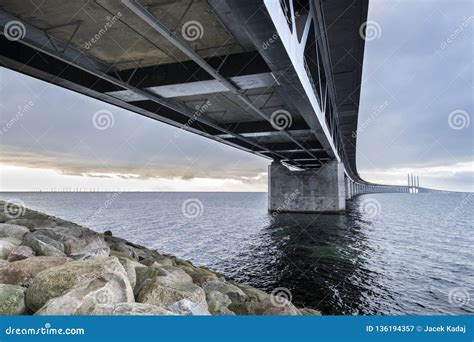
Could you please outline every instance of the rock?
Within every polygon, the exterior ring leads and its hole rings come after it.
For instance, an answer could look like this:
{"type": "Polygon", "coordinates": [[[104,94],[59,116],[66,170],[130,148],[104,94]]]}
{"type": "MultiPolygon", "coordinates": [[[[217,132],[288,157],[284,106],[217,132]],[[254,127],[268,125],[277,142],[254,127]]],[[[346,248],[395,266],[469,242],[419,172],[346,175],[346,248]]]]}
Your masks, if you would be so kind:
{"type": "Polygon", "coordinates": [[[118,259],[124,268],[126,272],[128,278],[133,289],[136,285],[136,269],[137,267],[141,268],[145,268],[147,266],[145,266],[140,263],[128,258],[124,257],[118,257],[118,259]]]}
{"type": "Polygon", "coordinates": [[[162,307],[166,307],[182,299],[187,299],[194,303],[199,304],[206,305],[206,298],[204,290],[198,286],[190,282],[176,282],[171,277],[160,276],[149,279],[147,279],[142,286],[138,295],[137,302],[152,304],[162,307]]]}
{"type": "Polygon", "coordinates": [[[112,232],[113,231],[107,230],[103,233],[105,236],[112,236],[113,235],[112,232]]]}
{"type": "Polygon", "coordinates": [[[6,260],[0,259],[0,269],[3,267],[5,267],[10,263],[6,260]]]}
{"type": "Polygon", "coordinates": [[[210,314],[208,310],[207,306],[202,303],[193,303],[187,299],[183,299],[167,307],[172,312],[178,315],[190,315],[209,316],[210,314]]]}
{"type": "Polygon", "coordinates": [[[206,293],[206,299],[208,306],[210,312],[214,314],[224,308],[227,308],[232,302],[229,297],[227,295],[215,290],[211,290],[206,293]]]}
{"type": "Polygon", "coordinates": [[[204,268],[199,267],[199,268],[187,266],[178,266],[182,269],[189,275],[190,275],[194,283],[201,285],[207,281],[213,279],[217,280],[217,275],[214,273],[204,268]]]}
{"type": "Polygon", "coordinates": [[[21,315],[26,313],[26,310],[24,298],[24,294],[25,288],[20,286],[5,284],[0,284],[0,315],[21,315]]]}
{"type": "Polygon", "coordinates": [[[23,226],[18,225],[14,224],[10,224],[0,223],[0,237],[11,237],[16,239],[21,240],[25,234],[30,232],[29,229],[23,226]]]}
{"type": "Polygon", "coordinates": [[[189,267],[194,268],[194,266],[191,261],[187,260],[184,260],[176,258],[175,261],[176,265],[181,266],[185,266],[189,267]]]}
{"type": "Polygon", "coordinates": [[[78,260],[83,260],[98,257],[104,257],[109,256],[110,250],[102,235],[95,232],[89,229],[81,227],[73,228],[59,226],[53,229],[54,232],[58,240],[64,245],[66,254],[72,258],[78,260]]]}
{"type": "Polygon", "coordinates": [[[307,308],[300,308],[299,311],[301,315],[310,316],[321,316],[321,312],[319,311],[307,308]]]}
{"type": "MultiPolygon", "coordinates": [[[[203,289],[208,293],[212,291],[217,291],[227,295],[230,299],[233,305],[241,305],[246,302],[247,297],[245,293],[241,289],[236,286],[224,281],[218,279],[214,280],[209,280],[202,284],[203,289]]],[[[232,307],[229,308],[232,310],[232,307]]]]}
{"type": "Polygon", "coordinates": [[[0,238],[0,259],[2,259],[6,260],[10,254],[13,249],[18,246],[21,242],[21,241],[14,238],[8,237],[4,237],[0,238]]]}
{"type": "Polygon", "coordinates": [[[163,316],[174,315],[174,313],[170,311],[160,307],[153,305],[149,304],[137,303],[121,303],[113,305],[96,305],[93,310],[88,313],[91,315],[104,315],[125,316],[129,316],[138,315],[142,316],[147,315],[152,315],[163,316]]]}
{"type": "Polygon", "coordinates": [[[160,256],[157,251],[150,250],[142,246],[134,244],[130,242],[126,242],[127,246],[132,249],[137,256],[139,261],[149,258],[152,258],[160,256]]]}
{"type": "Polygon", "coordinates": [[[260,302],[265,300],[271,296],[265,292],[251,286],[243,284],[238,284],[238,285],[234,283],[234,285],[238,287],[246,294],[247,298],[247,302],[260,302]]]}
{"type": "Polygon", "coordinates": [[[16,218],[18,219],[11,219],[6,221],[5,223],[9,224],[13,224],[25,227],[29,229],[29,231],[30,231],[35,228],[35,223],[30,220],[21,218],[16,218]]]}
{"type": "Polygon", "coordinates": [[[35,255],[34,251],[29,247],[27,246],[16,246],[10,253],[8,257],[8,261],[11,262],[17,261],[29,258],[35,255]]]}
{"type": "Polygon", "coordinates": [[[123,255],[123,256],[127,256],[136,260],[140,260],[138,255],[135,251],[134,248],[129,246],[124,243],[112,243],[114,244],[110,244],[110,247],[111,251],[119,253],[123,255]]]}
{"type": "Polygon", "coordinates": [[[220,316],[235,316],[236,314],[232,311],[225,307],[223,307],[213,313],[213,315],[220,316]]]}
{"type": "Polygon", "coordinates": [[[166,277],[171,280],[170,281],[178,283],[192,283],[192,278],[184,271],[180,268],[175,266],[160,266],[158,267],[152,266],[153,268],[157,268],[164,274],[162,275],[166,277]]]}
{"type": "Polygon", "coordinates": [[[137,296],[146,280],[159,276],[166,276],[167,272],[166,271],[159,268],[144,266],[145,267],[135,269],[136,275],[136,284],[134,288],[134,292],[135,296],[137,296]]]}
{"type": "Polygon", "coordinates": [[[12,262],[1,268],[0,269],[0,283],[19,285],[27,287],[29,286],[31,280],[39,273],[49,268],[62,265],[72,260],[66,257],[37,256],[23,260],[12,262]]]}
{"type": "Polygon", "coordinates": [[[173,259],[161,255],[161,256],[156,257],[154,258],[155,262],[152,264],[155,266],[175,266],[176,264],[173,259]]]}
{"type": "Polygon", "coordinates": [[[23,215],[19,218],[17,219],[26,219],[31,222],[34,223],[36,228],[41,227],[52,227],[56,226],[56,222],[55,218],[45,214],[33,210],[27,209],[25,207],[25,211],[23,215]]]}
{"type": "Polygon", "coordinates": [[[142,246],[135,244],[123,239],[117,237],[104,235],[104,239],[109,245],[111,249],[118,252],[124,253],[135,259],[140,261],[142,260],[159,256],[159,254],[155,251],[150,250],[142,246]]]}
{"type": "Polygon", "coordinates": [[[150,257],[139,261],[143,264],[147,266],[153,266],[157,267],[164,266],[174,266],[176,265],[175,261],[171,258],[166,256],[160,255],[152,257],[150,257]]]}
{"type": "Polygon", "coordinates": [[[84,281],[71,288],[67,292],[60,296],[49,300],[34,315],[87,315],[94,310],[96,305],[112,305],[125,302],[130,302],[134,301],[133,292],[127,277],[124,273],[113,272],[115,273],[104,273],[93,279],[84,281]]]}
{"type": "Polygon", "coordinates": [[[38,310],[50,299],[61,295],[76,285],[84,281],[93,279],[105,273],[112,273],[116,272],[121,273],[126,276],[126,272],[116,257],[109,257],[78,261],[69,262],[63,265],[47,269],[41,272],[32,280],[31,284],[26,293],[26,303],[27,307],[34,311],[38,310]]]}
{"type": "MultiPolygon", "coordinates": [[[[246,304],[246,311],[241,311],[236,313],[251,315],[270,315],[274,316],[281,315],[301,315],[300,311],[290,302],[285,299],[280,297],[280,298],[273,300],[270,297],[261,302],[256,302],[246,304]]],[[[238,309],[242,309],[241,305],[238,309]]]]}
{"type": "MultiPolygon", "coordinates": [[[[5,223],[11,220],[11,217],[7,215],[2,212],[0,212],[0,223],[5,223]]],[[[3,208],[3,204],[0,204],[2,206],[3,208]]]]}
{"type": "Polygon", "coordinates": [[[38,256],[67,256],[64,252],[64,245],[60,242],[56,240],[59,238],[53,231],[42,229],[44,230],[38,230],[32,233],[29,233],[24,236],[22,244],[27,246],[31,248],[38,256]]]}
{"type": "Polygon", "coordinates": [[[134,289],[134,294],[138,295],[145,281],[152,278],[157,277],[167,277],[169,282],[182,283],[192,283],[192,278],[180,268],[172,266],[165,266],[159,267],[150,266],[146,267],[140,268],[135,268],[136,274],[136,285],[134,289]]]}

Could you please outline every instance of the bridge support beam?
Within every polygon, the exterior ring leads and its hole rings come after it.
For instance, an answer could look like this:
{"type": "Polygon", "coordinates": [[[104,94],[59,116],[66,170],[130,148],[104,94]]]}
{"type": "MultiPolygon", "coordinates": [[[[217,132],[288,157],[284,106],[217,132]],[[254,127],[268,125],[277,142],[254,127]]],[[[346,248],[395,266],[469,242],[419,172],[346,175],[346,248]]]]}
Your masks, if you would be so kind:
{"type": "Polygon", "coordinates": [[[318,170],[293,171],[275,161],[269,166],[268,179],[268,208],[269,212],[334,213],[338,213],[345,210],[345,191],[344,168],[343,164],[333,160],[326,163],[318,170]]]}

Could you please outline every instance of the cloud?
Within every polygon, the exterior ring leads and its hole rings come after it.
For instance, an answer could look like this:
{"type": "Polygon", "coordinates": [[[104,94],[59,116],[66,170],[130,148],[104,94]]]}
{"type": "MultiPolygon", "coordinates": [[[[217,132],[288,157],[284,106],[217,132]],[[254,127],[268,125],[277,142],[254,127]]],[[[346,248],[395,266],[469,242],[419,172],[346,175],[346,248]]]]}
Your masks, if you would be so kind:
{"type": "MultiPolygon", "coordinates": [[[[459,162],[472,161],[474,141],[474,124],[457,131],[451,128],[448,121],[450,113],[456,110],[462,110],[468,113],[472,122],[474,113],[472,41],[474,20],[466,21],[472,14],[472,7],[467,1],[437,2],[416,2],[394,1],[389,4],[385,1],[374,1],[370,3],[369,19],[377,21],[383,31],[380,38],[366,43],[359,121],[357,156],[357,166],[369,181],[377,181],[373,176],[376,172],[364,172],[370,170],[393,170],[408,167],[426,169],[434,165],[455,165],[459,162]],[[445,48],[443,43],[453,32],[457,32],[464,22],[467,26],[445,48]],[[385,103],[389,103],[374,118],[374,109],[385,103]]],[[[395,172],[392,176],[392,182],[401,181],[397,177],[395,172]]]]}
{"type": "Polygon", "coordinates": [[[63,175],[103,178],[142,179],[143,180],[160,178],[163,179],[175,179],[190,180],[198,178],[203,179],[219,179],[234,180],[248,184],[265,184],[266,180],[266,174],[259,168],[240,164],[233,167],[230,165],[223,164],[219,167],[196,167],[185,164],[178,164],[168,163],[158,165],[154,163],[149,163],[142,166],[142,167],[127,165],[123,162],[115,161],[105,164],[96,164],[94,160],[90,160],[79,158],[75,155],[63,153],[50,153],[38,151],[25,151],[14,146],[7,146],[3,145],[0,155],[0,163],[6,165],[42,169],[49,169],[54,170],[63,175]]]}

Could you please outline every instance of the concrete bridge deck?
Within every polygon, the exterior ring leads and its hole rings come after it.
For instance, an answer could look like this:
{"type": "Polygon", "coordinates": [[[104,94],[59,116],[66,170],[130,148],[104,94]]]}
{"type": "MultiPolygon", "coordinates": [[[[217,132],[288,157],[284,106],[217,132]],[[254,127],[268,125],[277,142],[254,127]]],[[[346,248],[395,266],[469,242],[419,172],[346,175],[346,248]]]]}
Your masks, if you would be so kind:
{"type": "Polygon", "coordinates": [[[359,177],[356,166],[356,137],[364,47],[364,40],[359,30],[367,19],[368,0],[261,0],[198,0],[194,1],[142,0],[47,1],[38,6],[33,2],[0,0],[1,51],[0,62],[3,66],[212,139],[273,160],[269,178],[269,210],[278,209],[290,189],[282,184],[292,184],[303,193],[293,206],[300,211],[339,211],[345,209],[345,198],[364,191],[400,192],[408,188],[370,184],[359,177]],[[9,32],[14,25],[19,35],[9,32]]]}

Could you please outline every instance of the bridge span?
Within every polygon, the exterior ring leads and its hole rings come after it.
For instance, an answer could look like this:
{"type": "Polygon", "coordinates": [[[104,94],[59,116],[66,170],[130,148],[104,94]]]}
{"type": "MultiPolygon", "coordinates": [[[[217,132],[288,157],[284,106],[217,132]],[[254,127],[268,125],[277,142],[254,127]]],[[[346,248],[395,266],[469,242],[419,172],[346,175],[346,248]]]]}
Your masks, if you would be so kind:
{"type": "Polygon", "coordinates": [[[338,212],[345,209],[345,201],[356,194],[378,192],[410,192],[413,187],[372,184],[361,179],[356,169],[356,137],[364,49],[363,28],[367,20],[368,0],[201,0],[187,1],[157,0],[121,0],[47,1],[38,6],[33,2],[0,0],[1,51],[0,61],[3,66],[177,127],[272,160],[269,170],[269,211],[338,212]]]}

